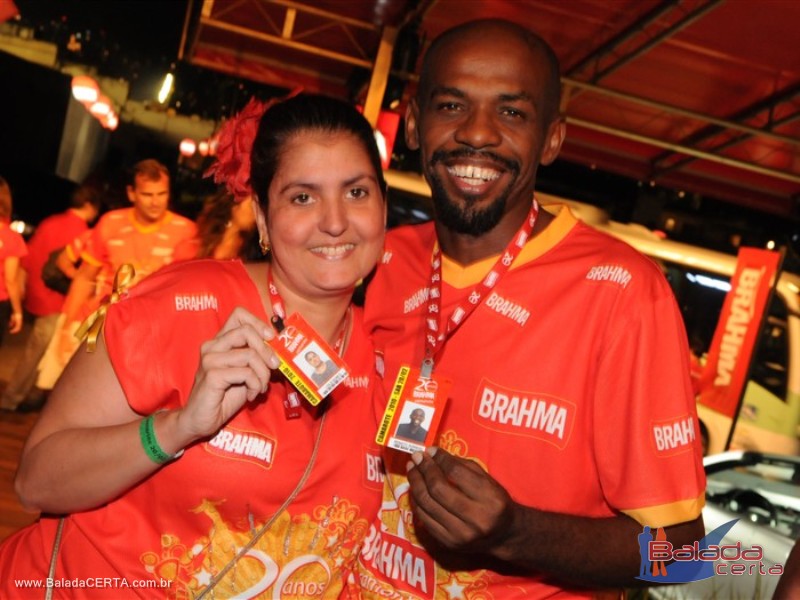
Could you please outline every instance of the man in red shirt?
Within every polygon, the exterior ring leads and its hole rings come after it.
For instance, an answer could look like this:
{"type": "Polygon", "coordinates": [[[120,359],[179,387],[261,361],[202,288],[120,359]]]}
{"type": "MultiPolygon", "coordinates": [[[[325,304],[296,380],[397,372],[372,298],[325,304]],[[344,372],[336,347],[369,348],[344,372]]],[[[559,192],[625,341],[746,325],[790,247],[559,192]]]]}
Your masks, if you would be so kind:
{"type": "Polygon", "coordinates": [[[22,262],[26,277],[24,309],[35,319],[21,358],[14,370],[12,378],[0,399],[0,409],[13,410],[20,409],[22,413],[41,405],[41,398],[25,401],[35,384],[39,363],[56,329],[56,325],[64,300],[64,295],[46,286],[42,278],[42,270],[52,252],[64,247],[88,229],[88,224],[98,216],[100,205],[100,196],[98,191],[88,186],[80,186],[73,195],[68,210],[44,219],[37,228],[28,245],[28,255],[22,262]]]}
{"type": "Polygon", "coordinates": [[[558,58],[540,36],[508,21],[488,20],[467,23],[443,33],[429,48],[421,70],[419,86],[405,117],[408,147],[420,150],[423,172],[432,190],[435,222],[397,228],[387,234],[384,256],[366,293],[365,323],[373,338],[387,393],[404,388],[407,366],[423,373],[412,390],[436,390],[424,373],[453,382],[433,447],[410,455],[388,448],[381,513],[367,535],[354,579],[358,597],[448,600],[622,597],[622,588],[637,586],[641,554],[637,538],[643,527],[664,528],[668,540],[677,548],[703,536],[702,509],[705,485],[694,400],[689,379],[687,340],[671,289],[658,268],[634,249],[578,221],[565,206],[556,215],[540,208],[533,195],[538,167],[555,161],[567,130],[561,112],[558,58]]]}
{"type": "Polygon", "coordinates": [[[104,297],[110,293],[115,273],[123,263],[133,265],[136,275],[134,283],[172,262],[175,246],[196,235],[196,226],[192,221],[169,210],[170,184],[168,169],[158,162],[149,158],[134,165],[132,182],[127,187],[127,195],[133,206],[108,212],[104,215],[93,229],[87,245],[81,255],[82,263],[72,283],[63,307],[64,321],[59,330],[57,343],[60,362],[64,365],[77,347],[73,334],[82,320],[96,308],[104,297]]]}

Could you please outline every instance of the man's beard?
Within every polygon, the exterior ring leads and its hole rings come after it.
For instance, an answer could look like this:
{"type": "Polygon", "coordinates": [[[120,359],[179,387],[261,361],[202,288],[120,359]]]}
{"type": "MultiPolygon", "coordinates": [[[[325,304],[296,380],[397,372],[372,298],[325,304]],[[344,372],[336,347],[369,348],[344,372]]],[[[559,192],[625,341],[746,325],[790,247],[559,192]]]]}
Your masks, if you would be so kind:
{"type": "Polygon", "coordinates": [[[511,192],[511,188],[519,173],[519,167],[517,163],[489,153],[479,153],[467,151],[460,151],[449,153],[438,151],[433,154],[429,163],[428,178],[432,193],[432,199],[437,221],[452,231],[477,237],[489,232],[498,224],[505,213],[506,204],[511,192]],[[494,160],[504,165],[512,176],[509,185],[487,206],[481,209],[476,207],[479,196],[464,194],[465,205],[462,207],[449,199],[441,179],[435,171],[434,167],[437,163],[449,158],[470,158],[478,156],[489,156],[494,160]]]}

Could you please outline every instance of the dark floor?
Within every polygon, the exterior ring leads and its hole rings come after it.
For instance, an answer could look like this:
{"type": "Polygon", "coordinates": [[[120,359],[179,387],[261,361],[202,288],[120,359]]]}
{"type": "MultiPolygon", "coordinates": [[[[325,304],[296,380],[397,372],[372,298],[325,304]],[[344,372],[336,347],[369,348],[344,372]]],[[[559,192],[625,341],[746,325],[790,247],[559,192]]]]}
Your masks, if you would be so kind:
{"type": "MultiPolygon", "coordinates": [[[[34,521],[38,515],[25,512],[19,503],[13,489],[13,479],[23,445],[39,413],[22,414],[0,411],[0,541],[22,527],[34,521]]],[[[28,331],[27,328],[19,334],[13,336],[6,334],[0,350],[0,393],[2,392],[15,367],[28,331]]]]}

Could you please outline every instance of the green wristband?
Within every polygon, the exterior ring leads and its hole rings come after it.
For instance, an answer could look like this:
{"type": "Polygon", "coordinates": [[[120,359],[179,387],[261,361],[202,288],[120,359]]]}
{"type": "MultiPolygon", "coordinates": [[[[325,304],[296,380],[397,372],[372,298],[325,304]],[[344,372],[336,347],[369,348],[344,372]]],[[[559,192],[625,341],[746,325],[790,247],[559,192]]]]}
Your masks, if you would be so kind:
{"type": "Polygon", "coordinates": [[[157,440],[154,429],[154,415],[150,415],[141,421],[139,430],[141,443],[148,457],[155,463],[160,465],[180,457],[183,453],[183,449],[173,455],[166,453],[160,446],[157,440]]]}

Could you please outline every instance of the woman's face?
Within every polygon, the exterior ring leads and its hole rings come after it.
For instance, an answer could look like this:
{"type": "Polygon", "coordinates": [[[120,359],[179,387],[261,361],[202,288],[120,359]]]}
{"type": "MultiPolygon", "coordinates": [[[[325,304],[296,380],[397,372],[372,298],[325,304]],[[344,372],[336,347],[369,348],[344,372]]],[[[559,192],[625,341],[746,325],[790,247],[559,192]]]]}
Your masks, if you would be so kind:
{"type": "Polygon", "coordinates": [[[300,131],[284,144],[276,173],[268,189],[269,201],[266,217],[258,210],[259,232],[272,248],[272,267],[275,278],[296,293],[307,298],[330,296],[351,292],[356,283],[371,271],[382,252],[386,217],[386,206],[372,165],[366,152],[358,138],[347,132],[300,131]]]}

